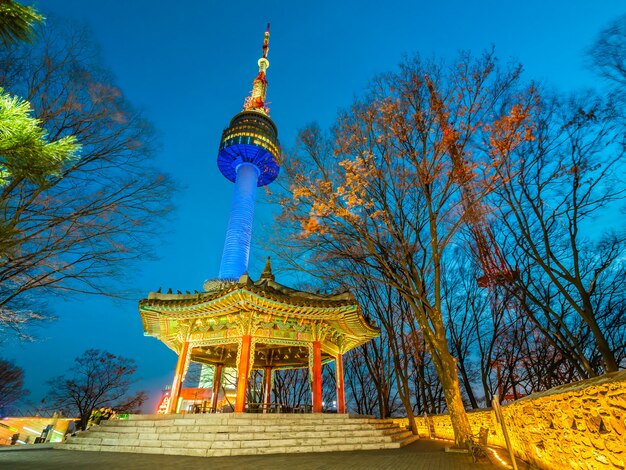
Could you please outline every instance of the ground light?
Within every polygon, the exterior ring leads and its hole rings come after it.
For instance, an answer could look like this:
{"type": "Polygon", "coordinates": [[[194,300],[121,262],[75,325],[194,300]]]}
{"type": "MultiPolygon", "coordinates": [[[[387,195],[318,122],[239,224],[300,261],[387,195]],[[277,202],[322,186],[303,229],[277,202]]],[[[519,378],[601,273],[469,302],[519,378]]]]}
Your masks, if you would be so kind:
{"type": "MultiPolygon", "coordinates": [[[[41,431],[37,431],[31,428],[24,426],[23,425],[23,429],[35,434],[40,434],[43,432],[43,428],[41,431]]],[[[17,430],[16,431],[17,433],[17,430]]]]}
{"type": "MultiPolygon", "coordinates": [[[[499,464],[506,468],[512,468],[512,466],[507,463],[499,454],[496,449],[490,447],[486,448],[492,453],[496,460],[499,464]]],[[[454,440],[450,439],[434,437],[431,437],[431,440],[454,443],[454,440]]]]}
{"type": "Polygon", "coordinates": [[[497,450],[496,450],[492,448],[488,448],[488,449],[493,455],[500,464],[507,468],[512,468],[512,466],[510,465],[498,454],[497,450]]]}

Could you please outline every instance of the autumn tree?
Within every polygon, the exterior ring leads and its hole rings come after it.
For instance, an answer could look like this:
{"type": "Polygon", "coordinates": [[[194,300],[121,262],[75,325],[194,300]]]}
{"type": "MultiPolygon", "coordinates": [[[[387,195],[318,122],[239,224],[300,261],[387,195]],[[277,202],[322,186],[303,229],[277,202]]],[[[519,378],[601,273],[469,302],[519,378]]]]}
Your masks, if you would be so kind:
{"type": "Polygon", "coordinates": [[[27,393],[24,387],[24,374],[23,370],[7,360],[0,359],[0,412],[5,412],[7,408],[20,399],[24,397],[27,393]]]}
{"type": "Polygon", "coordinates": [[[49,404],[56,410],[62,410],[66,416],[79,416],[82,429],[87,426],[92,410],[102,407],[111,407],[119,413],[138,412],[141,405],[145,402],[147,395],[143,392],[130,393],[130,388],[137,381],[133,376],[137,369],[134,360],[119,356],[100,350],[90,349],[75,359],[74,365],[65,375],[54,378],[48,381],[50,388],[48,399],[49,404]]]}
{"type": "Polygon", "coordinates": [[[456,359],[450,352],[443,315],[442,269],[450,262],[450,247],[468,221],[468,205],[461,190],[471,184],[475,201],[481,200],[496,184],[495,168],[503,164],[512,149],[530,135],[529,115],[535,100],[531,92],[519,91],[519,68],[500,70],[492,53],[476,59],[464,54],[449,68],[415,58],[402,64],[399,72],[386,75],[374,81],[368,95],[340,115],[337,124],[328,138],[315,126],[301,131],[299,149],[285,161],[283,178],[289,193],[281,202],[283,223],[291,234],[291,246],[311,255],[306,261],[339,277],[350,273],[341,271],[345,258],[366,267],[367,276],[392,287],[402,296],[414,316],[442,385],[458,444],[463,445],[472,436],[459,387],[456,359]],[[450,153],[451,138],[462,156],[461,166],[450,153]],[[433,91],[439,98],[438,110],[433,105],[433,91]],[[442,112],[447,123],[443,125],[442,112]]]}
{"type": "Polygon", "coordinates": [[[18,175],[2,188],[2,219],[5,229],[16,236],[10,251],[4,254],[0,266],[0,307],[5,325],[8,318],[32,318],[41,315],[41,294],[82,292],[108,294],[117,291],[111,281],[119,278],[131,261],[150,255],[150,239],[170,206],[168,202],[172,187],[170,179],[154,168],[151,162],[156,146],[153,132],[141,113],[131,106],[113,80],[109,72],[100,65],[97,52],[85,31],[60,23],[52,28],[49,23],[39,30],[37,42],[33,46],[19,45],[0,51],[0,81],[6,90],[29,101],[50,141],[56,142],[74,136],[81,146],[81,156],[62,166],[42,184],[35,184],[31,179],[18,175]]]}

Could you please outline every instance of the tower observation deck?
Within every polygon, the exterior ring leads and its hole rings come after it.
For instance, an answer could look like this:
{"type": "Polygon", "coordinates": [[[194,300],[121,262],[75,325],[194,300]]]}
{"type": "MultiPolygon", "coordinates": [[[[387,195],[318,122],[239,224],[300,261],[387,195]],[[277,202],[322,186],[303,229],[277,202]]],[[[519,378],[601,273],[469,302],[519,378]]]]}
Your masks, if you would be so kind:
{"type": "Polygon", "coordinates": [[[270,33],[268,24],[264,37],[262,57],[258,61],[259,71],[253,82],[253,88],[250,96],[246,98],[243,110],[232,118],[229,127],[224,130],[220,143],[217,163],[221,173],[235,184],[232,200],[231,210],[218,278],[236,280],[247,271],[251,240],[256,192],[256,188],[269,184],[278,177],[279,169],[280,151],[277,127],[269,116],[269,110],[266,104],[266,94],[267,86],[266,71],[269,66],[268,54],[270,33]]]}

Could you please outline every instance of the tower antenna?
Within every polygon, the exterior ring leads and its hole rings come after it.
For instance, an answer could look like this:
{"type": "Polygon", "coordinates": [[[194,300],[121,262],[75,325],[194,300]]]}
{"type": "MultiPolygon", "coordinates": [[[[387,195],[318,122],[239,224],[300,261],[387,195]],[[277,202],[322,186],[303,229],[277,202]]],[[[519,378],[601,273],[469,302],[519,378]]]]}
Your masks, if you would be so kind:
{"type": "Polygon", "coordinates": [[[269,21],[264,35],[264,39],[262,49],[262,56],[258,61],[258,73],[253,82],[253,87],[250,96],[245,99],[244,104],[244,110],[250,110],[259,111],[269,115],[269,110],[266,105],[266,96],[267,86],[266,71],[269,67],[270,64],[267,58],[269,50],[270,26],[269,21]]]}

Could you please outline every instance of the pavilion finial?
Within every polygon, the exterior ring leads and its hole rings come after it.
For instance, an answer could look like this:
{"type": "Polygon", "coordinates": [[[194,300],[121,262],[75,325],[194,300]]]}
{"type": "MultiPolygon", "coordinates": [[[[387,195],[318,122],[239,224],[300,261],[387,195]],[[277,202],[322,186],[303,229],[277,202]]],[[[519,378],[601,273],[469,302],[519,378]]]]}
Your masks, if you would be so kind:
{"type": "Polygon", "coordinates": [[[271,259],[268,255],[265,267],[260,277],[262,279],[267,279],[273,281],[275,280],[275,277],[272,272],[271,263],[271,259]]]}

